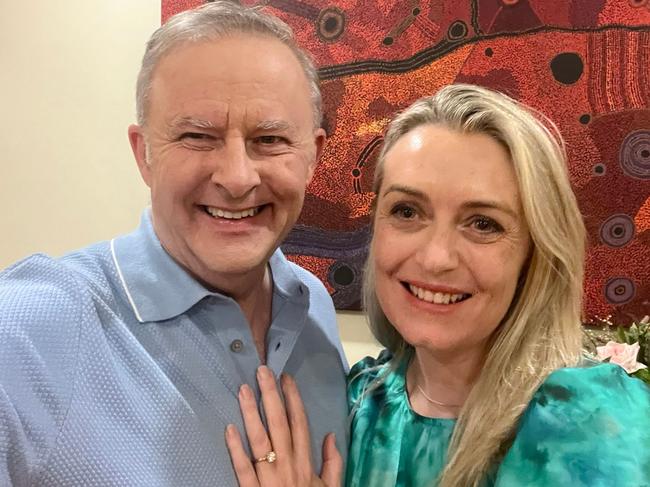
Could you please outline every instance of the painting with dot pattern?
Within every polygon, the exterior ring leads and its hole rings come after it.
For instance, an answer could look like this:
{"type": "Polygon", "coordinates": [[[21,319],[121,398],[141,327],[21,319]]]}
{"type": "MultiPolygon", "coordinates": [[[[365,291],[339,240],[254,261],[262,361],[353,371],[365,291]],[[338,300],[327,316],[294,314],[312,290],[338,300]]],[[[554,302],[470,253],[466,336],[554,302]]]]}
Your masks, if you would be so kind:
{"type": "MultiPolygon", "coordinates": [[[[360,309],[360,284],[368,246],[373,169],[382,141],[382,134],[391,116],[417,99],[453,82],[473,83],[500,90],[544,113],[558,125],[567,143],[571,181],[585,219],[589,237],[585,285],[585,317],[590,323],[611,315],[614,322],[628,324],[650,313],[650,0],[268,0],[243,2],[248,5],[260,4],[292,26],[300,43],[314,55],[321,78],[327,146],[308,192],[300,220],[282,247],[289,258],[318,275],[330,292],[338,309],[360,309]]],[[[162,0],[162,21],[179,11],[200,5],[203,0],[162,0]]]]}

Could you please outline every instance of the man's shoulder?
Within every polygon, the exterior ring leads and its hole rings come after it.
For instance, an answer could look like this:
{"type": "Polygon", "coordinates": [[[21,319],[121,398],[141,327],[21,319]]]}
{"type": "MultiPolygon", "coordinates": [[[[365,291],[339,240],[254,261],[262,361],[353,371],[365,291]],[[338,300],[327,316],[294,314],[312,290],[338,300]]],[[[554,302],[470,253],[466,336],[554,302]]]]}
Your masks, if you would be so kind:
{"type": "Polygon", "coordinates": [[[27,297],[44,292],[64,291],[72,287],[79,291],[83,288],[88,287],[107,285],[107,268],[110,258],[109,242],[102,242],[70,253],[58,258],[54,258],[42,253],[33,254],[17,262],[0,272],[0,299],[5,299],[9,296],[16,295],[27,297]]]}
{"type": "Polygon", "coordinates": [[[5,310],[7,306],[17,305],[24,306],[33,301],[46,305],[48,301],[42,302],[48,295],[67,294],[78,294],[78,280],[62,261],[43,254],[34,254],[17,262],[0,272],[0,301],[3,305],[1,309],[5,310]]]}
{"type": "Polygon", "coordinates": [[[30,334],[43,332],[47,334],[48,329],[65,334],[64,324],[80,324],[84,306],[89,306],[95,296],[101,293],[106,294],[109,288],[102,256],[102,246],[97,245],[72,253],[60,258],[53,258],[44,254],[35,254],[15,263],[0,273],[0,324],[8,328],[30,334]]]}
{"type": "Polygon", "coordinates": [[[75,366],[81,328],[91,303],[80,279],[57,259],[41,254],[36,254],[21,260],[0,273],[0,383],[9,397],[18,398],[29,395],[30,385],[48,383],[52,393],[58,394],[67,389],[66,378],[72,377],[75,366]]]}

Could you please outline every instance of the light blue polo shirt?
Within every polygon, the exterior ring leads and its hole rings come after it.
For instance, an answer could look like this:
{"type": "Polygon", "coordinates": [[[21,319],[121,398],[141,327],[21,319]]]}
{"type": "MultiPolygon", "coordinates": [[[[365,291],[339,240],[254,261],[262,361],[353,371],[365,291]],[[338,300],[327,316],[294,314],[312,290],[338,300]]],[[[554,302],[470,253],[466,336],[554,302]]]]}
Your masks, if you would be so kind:
{"type": "MultiPolygon", "coordinates": [[[[0,273],[0,486],[237,486],[224,440],[225,426],[232,422],[244,431],[236,397],[241,383],[248,383],[257,391],[255,372],[260,363],[248,324],[234,299],[209,291],[187,274],[166,252],[155,235],[147,209],[136,232],[55,259],[42,255],[33,255],[0,273]]],[[[322,283],[305,270],[286,260],[278,249],[269,261],[273,277],[272,323],[267,335],[267,364],[278,375],[285,371],[296,378],[309,416],[315,468],[320,469],[322,440],[328,432],[334,431],[343,456],[347,450],[345,374],[348,370],[338,335],[332,302],[322,283]]]]}

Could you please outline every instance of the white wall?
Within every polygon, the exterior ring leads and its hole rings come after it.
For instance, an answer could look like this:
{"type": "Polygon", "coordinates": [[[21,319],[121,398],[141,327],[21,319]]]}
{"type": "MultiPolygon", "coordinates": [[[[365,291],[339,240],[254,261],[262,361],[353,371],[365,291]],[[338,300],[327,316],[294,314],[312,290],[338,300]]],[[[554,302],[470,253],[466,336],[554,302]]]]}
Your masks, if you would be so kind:
{"type": "MultiPolygon", "coordinates": [[[[137,70],[147,38],[160,23],[160,0],[45,0],[13,1],[5,0],[0,7],[0,206],[0,269],[35,251],[57,256],[73,249],[129,231],[137,225],[141,210],[148,204],[148,193],[138,174],[127,140],[126,127],[135,120],[134,95],[137,70]]],[[[360,313],[338,313],[341,334],[350,363],[367,354],[376,355],[378,347],[373,344],[360,313]]]]}

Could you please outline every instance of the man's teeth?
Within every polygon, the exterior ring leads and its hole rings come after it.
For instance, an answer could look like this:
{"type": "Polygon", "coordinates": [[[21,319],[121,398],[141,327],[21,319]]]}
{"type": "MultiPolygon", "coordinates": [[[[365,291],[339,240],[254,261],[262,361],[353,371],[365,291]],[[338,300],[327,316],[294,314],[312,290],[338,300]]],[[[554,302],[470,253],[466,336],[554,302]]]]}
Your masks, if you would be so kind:
{"type": "Polygon", "coordinates": [[[206,206],[206,211],[214,217],[229,219],[239,219],[247,217],[255,216],[260,211],[260,207],[249,208],[242,211],[229,211],[223,210],[213,207],[206,206]]]}
{"type": "Polygon", "coordinates": [[[470,296],[467,294],[451,294],[438,292],[434,292],[409,284],[409,288],[412,294],[418,298],[424,301],[437,304],[452,304],[470,296]]]}

